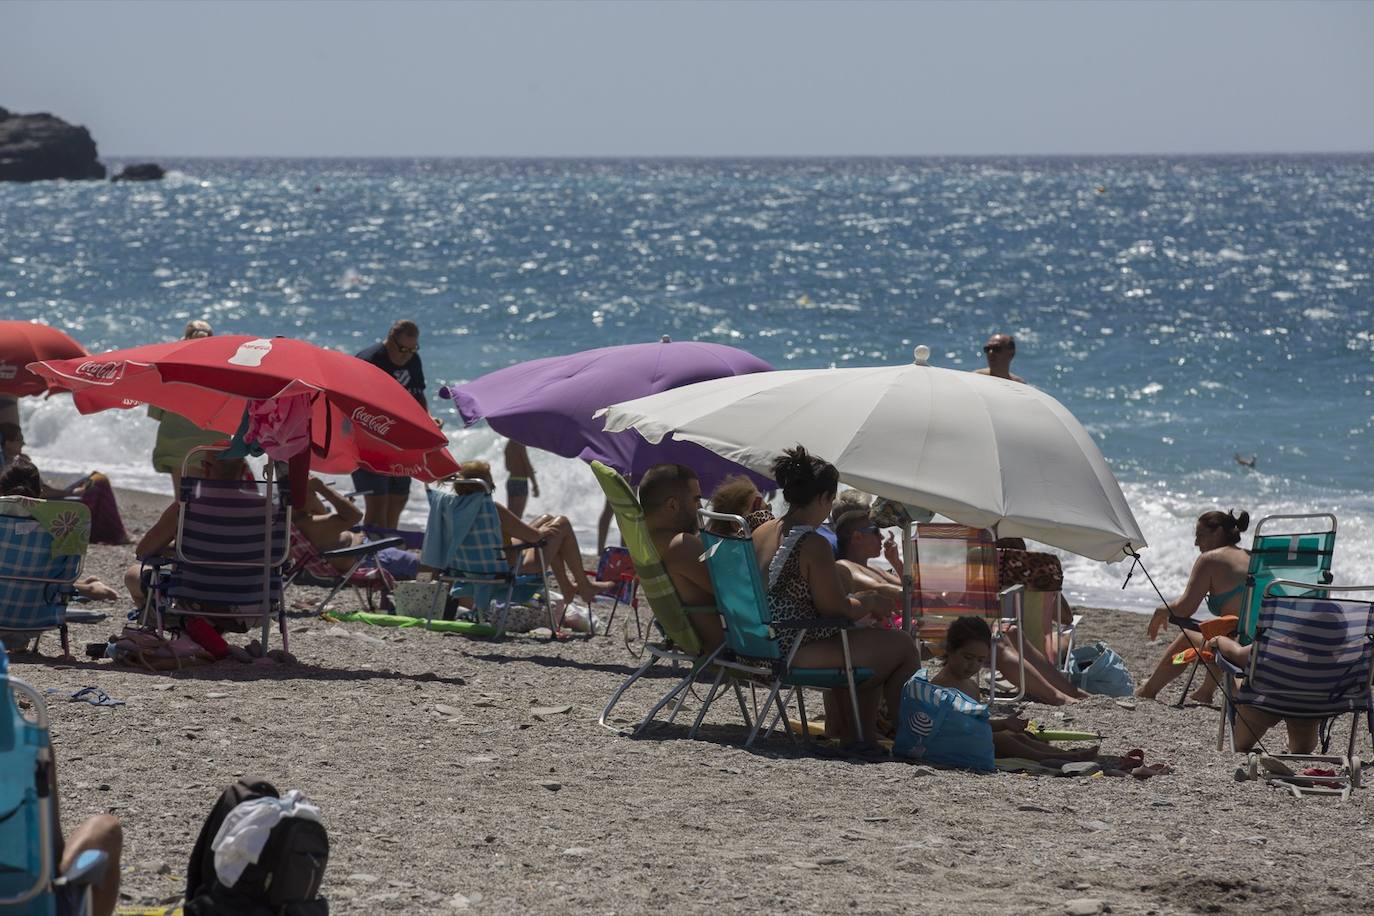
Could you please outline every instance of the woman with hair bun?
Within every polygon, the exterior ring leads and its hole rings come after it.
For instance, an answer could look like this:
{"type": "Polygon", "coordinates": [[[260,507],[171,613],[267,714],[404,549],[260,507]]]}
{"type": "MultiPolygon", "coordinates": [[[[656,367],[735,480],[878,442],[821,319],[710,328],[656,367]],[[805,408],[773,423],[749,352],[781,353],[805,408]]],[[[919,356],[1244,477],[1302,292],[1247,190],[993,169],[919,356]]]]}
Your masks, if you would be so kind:
{"type": "MultiPolygon", "coordinates": [[[[872,669],[873,677],[857,686],[863,739],[869,743],[875,740],[880,695],[886,698],[890,715],[895,719],[903,685],[920,668],[919,654],[912,639],[904,631],[873,628],[891,616],[891,599],[870,591],[847,596],[830,543],[814,530],[829,517],[839,487],[836,467],[798,447],[786,451],[772,466],[772,476],[781,489],[789,510],[780,518],[763,523],[752,534],[758,561],[766,576],[768,605],[774,620],[820,618],[855,621],[861,628],[848,632],[853,665],[872,669]]],[[[841,668],[846,663],[839,628],[806,629],[793,660],[796,666],[810,668],[841,668]]],[[[780,639],[784,656],[791,652],[798,631],[782,631],[780,639]]],[[[844,723],[852,733],[852,723],[844,723]]]]}
{"type": "MultiPolygon", "coordinates": [[[[1250,559],[1247,551],[1239,547],[1241,535],[1249,527],[1249,513],[1242,511],[1238,516],[1233,512],[1208,511],[1200,516],[1195,527],[1195,542],[1200,554],[1193,566],[1183,595],[1171,604],[1156,608],[1146,630],[1152,641],[1167,623],[1171,610],[1176,617],[1191,617],[1204,601],[1212,615],[1239,619],[1250,559]]],[[[1205,635],[1190,631],[1181,633],[1168,647],[1151,677],[1137,692],[1139,697],[1152,698],[1185,669],[1172,663],[1175,655],[1190,648],[1199,649],[1205,635]]],[[[1197,702],[1210,703],[1219,681],[1214,668],[1213,673],[1191,696],[1197,702]]]]}

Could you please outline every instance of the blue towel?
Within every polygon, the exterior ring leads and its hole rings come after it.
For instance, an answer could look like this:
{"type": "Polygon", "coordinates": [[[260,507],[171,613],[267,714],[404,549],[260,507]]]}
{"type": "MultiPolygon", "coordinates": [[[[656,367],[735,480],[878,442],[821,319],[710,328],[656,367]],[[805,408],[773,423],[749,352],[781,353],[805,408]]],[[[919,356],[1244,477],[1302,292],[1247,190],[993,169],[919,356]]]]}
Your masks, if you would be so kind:
{"type": "Polygon", "coordinates": [[[421,564],[439,570],[450,569],[460,546],[466,540],[484,502],[490,497],[482,493],[457,494],[439,491],[431,488],[426,490],[430,508],[421,555],[421,564]]]}

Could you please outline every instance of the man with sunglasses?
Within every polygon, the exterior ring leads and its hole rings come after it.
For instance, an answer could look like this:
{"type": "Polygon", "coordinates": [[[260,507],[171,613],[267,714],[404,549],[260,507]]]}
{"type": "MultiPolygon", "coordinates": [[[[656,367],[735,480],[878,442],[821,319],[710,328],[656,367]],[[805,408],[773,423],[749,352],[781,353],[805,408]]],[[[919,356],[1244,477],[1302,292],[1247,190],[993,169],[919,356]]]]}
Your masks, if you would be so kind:
{"type": "Polygon", "coordinates": [[[1015,341],[1011,335],[998,333],[991,336],[983,347],[988,366],[974,371],[978,374],[988,375],[1023,383],[1026,381],[1009,371],[1016,352],[1015,341]]]}
{"type": "MultiPolygon", "coordinates": [[[[419,351],[419,328],[413,320],[401,319],[392,325],[384,341],[368,347],[357,353],[357,357],[378,367],[393,377],[428,411],[424,374],[419,351]]],[[[365,503],[364,525],[393,529],[398,527],[401,513],[409,497],[411,478],[382,475],[363,469],[353,471],[352,478],[355,489],[363,494],[365,503]]],[[[442,425],[436,418],[435,425],[442,425]]]]}

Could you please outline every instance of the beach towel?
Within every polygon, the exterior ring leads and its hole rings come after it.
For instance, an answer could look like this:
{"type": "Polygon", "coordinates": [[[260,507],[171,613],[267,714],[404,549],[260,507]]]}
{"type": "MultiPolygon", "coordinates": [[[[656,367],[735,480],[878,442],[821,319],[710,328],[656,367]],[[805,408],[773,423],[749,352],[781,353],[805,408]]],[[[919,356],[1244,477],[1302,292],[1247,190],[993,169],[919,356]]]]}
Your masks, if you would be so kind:
{"type": "MultiPolygon", "coordinates": [[[[445,569],[451,567],[459,547],[468,537],[470,531],[478,521],[485,505],[491,505],[490,515],[494,516],[499,540],[499,518],[494,505],[485,493],[470,493],[456,494],[430,489],[426,491],[430,509],[430,513],[421,552],[420,564],[435,569],[445,569]]],[[[484,517],[483,522],[489,526],[493,519],[484,517]]]]}
{"type": "Polygon", "coordinates": [[[895,754],[932,764],[982,772],[995,771],[994,748],[988,705],[975,700],[959,690],[929,683],[927,669],[921,669],[903,686],[897,735],[893,750],[895,754]]]}
{"type": "Polygon", "coordinates": [[[123,522],[114,491],[108,479],[104,474],[97,472],[90,475],[89,481],[80,495],[80,500],[90,511],[90,542],[100,544],[124,545],[131,541],[123,522]]]}

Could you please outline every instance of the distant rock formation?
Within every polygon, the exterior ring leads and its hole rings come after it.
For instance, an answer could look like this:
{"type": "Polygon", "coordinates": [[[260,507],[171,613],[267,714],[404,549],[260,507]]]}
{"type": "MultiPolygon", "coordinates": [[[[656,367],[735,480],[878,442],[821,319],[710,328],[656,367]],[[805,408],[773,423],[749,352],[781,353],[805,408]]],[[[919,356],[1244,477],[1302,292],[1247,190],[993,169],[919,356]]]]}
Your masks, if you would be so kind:
{"type": "Polygon", "coordinates": [[[117,175],[113,177],[112,181],[151,181],[160,180],[165,177],[165,169],[156,163],[140,163],[127,166],[117,175]]]}
{"type": "Polygon", "coordinates": [[[107,172],[97,159],[96,144],[86,128],[72,125],[48,113],[16,115],[0,107],[0,181],[29,181],[63,179],[104,179],[107,172]]]}

